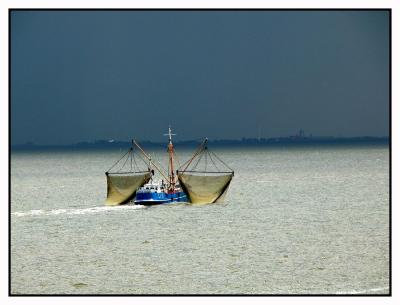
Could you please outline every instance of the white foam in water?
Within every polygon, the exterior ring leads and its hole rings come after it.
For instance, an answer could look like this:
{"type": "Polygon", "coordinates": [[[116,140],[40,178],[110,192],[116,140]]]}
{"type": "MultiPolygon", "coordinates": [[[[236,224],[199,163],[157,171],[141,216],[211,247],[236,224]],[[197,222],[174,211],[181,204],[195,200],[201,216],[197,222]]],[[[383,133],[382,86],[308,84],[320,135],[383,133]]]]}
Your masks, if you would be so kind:
{"type": "Polygon", "coordinates": [[[138,209],[145,208],[145,206],[137,205],[125,205],[123,206],[119,206],[111,207],[107,206],[101,207],[94,207],[82,209],[66,209],[44,210],[33,210],[21,212],[13,212],[12,215],[18,217],[46,215],[44,216],[53,215],[59,215],[63,214],[70,215],[78,215],[98,213],[106,212],[119,211],[134,210],[138,209]]]}

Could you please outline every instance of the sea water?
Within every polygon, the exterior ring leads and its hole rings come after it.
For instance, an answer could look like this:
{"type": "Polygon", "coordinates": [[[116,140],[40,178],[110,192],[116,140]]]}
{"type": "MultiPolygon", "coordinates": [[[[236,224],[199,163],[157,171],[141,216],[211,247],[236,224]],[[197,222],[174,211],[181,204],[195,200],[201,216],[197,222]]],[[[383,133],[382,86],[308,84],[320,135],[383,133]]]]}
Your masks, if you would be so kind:
{"type": "MultiPolygon", "coordinates": [[[[108,207],[104,205],[106,194],[106,179],[104,173],[124,152],[119,150],[53,151],[11,152],[11,294],[370,294],[388,294],[389,288],[389,146],[348,146],[326,146],[263,148],[226,148],[213,150],[236,171],[224,203],[201,206],[178,204],[147,207],[131,205],[108,207]]],[[[180,162],[186,160],[192,151],[177,148],[180,162]]],[[[165,161],[165,149],[154,153],[161,162],[165,161]]]]}

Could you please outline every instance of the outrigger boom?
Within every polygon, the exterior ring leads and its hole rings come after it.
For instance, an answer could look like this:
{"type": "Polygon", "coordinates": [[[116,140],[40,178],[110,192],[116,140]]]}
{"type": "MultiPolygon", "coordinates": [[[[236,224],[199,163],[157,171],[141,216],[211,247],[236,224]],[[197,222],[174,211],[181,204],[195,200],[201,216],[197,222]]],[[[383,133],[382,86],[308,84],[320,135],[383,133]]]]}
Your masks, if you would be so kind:
{"type": "Polygon", "coordinates": [[[146,153],[135,140],[132,140],[132,142],[148,160],[152,162],[152,163],[159,173],[163,176],[166,181],[168,181],[168,179],[161,169],[158,167],[148,154],[146,154],[146,153]]]}

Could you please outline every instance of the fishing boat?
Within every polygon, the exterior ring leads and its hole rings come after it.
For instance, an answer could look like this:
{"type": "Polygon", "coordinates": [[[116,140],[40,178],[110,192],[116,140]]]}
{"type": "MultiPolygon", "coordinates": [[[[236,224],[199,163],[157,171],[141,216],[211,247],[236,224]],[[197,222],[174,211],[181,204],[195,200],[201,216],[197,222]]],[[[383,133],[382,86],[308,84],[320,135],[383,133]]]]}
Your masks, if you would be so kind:
{"type": "Polygon", "coordinates": [[[134,202],[139,205],[150,205],[171,203],[178,202],[188,202],[188,198],[181,188],[180,188],[178,184],[175,187],[173,191],[168,191],[165,184],[164,186],[163,183],[164,182],[158,183],[151,182],[146,184],[142,187],[138,188],[134,202]]]}
{"type": "Polygon", "coordinates": [[[197,204],[205,204],[223,201],[231,181],[234,175],[234,171],[214,153],[208,149],[208,139],[203,140],[191,158],[178,168],[175,175],[175,165],[176,155],[172,139],[173,134],[170,126],[166,135],[168,138],[168,169],[166,172],[162,166],[152,159],[136,141],[132,139],[132,146],[126,154],[119,160],[106,172],[107,180],[107,194],[106,205],[118,205],[133,201],[135,204],[142,205],[170,204],[179,202],[197,204]],[[156,181],[154,177],[156,170],[162,177],[161,181],[156,181]],[[138,164],[135,149],[139,151],[138,157],[142,162],[142,169],[138,164]],[[124,160],[122,167],[117,171],[110,171],[117,166],[124,160]],[[127,171],[123,169],[130,165],[127,171]],[[210,165],[213,166],[210,170],[210,165]]]}
{"type": "MultiPolygon", "coordinates": [[[[163,173],[155,163],[154,166],[167,181],[165,184],[163,180],[157,183],[151,182],[138,189],[136,193],[136,199],[134,200],[135,204],[144,205],[149,205],[170,203],[179,202],[188,202],[187,196],[180,186],[174,174],[174,160],[175,154],[174,147],[172,141],[172,136],[174,135],[171,130],[171,127],[169,127],[167,136],[169,137],[168,146],[168,177],[163,173]]],[[[134,143],[144,155],[144,156],[148,158],[150,162],[150,168],[152,163],[151,157],[146,154],[142,148],[134,140],[134,143]]]]}

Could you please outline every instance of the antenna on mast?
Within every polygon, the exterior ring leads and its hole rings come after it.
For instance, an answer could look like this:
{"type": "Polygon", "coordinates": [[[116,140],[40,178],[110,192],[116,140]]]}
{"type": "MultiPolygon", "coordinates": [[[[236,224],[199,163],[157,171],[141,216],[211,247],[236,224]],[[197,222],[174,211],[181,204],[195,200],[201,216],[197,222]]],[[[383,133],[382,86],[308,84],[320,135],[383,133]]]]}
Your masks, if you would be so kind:
{"type": "Polygon", "coordinates": [[[172,136],[177,134],[173,134],[171,128],[171,127],[169,124],[168,133],[166,134],[164,134],[164,136],[168,136],[169,138],[169,143],[172,143],[172,136]]]}

